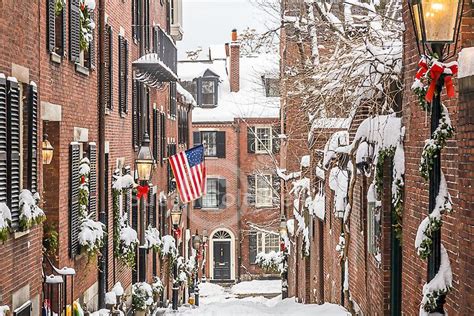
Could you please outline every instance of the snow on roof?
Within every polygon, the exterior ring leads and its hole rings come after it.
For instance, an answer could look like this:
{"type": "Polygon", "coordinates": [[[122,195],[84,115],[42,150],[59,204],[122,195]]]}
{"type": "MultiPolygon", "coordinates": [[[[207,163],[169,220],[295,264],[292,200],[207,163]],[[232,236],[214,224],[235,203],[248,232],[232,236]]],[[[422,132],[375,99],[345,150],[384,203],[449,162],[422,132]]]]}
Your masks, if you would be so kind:
{"type": "Polygon", "coordinates": [[[180,85],[178,81],[177,86],[177,92],[182,96],[185,103],[189,105],[196,106],[197,104],[194,98],[191,93],[190,93],[180,85]]]}
{"type": "Polygon", "coordinates": [[[209,50],[209,58],[214,60],[217,59],[226,59],[227,56],[226,55],[225,46],[223,45],[210,45],[209,50]]]}
{"type": "Polygon", "coordinates": [[[230,92],[230,85],[227,66],[228,68],[227,60],[221,59],[209,61],[181,62],[178,65],[178,74],[181,81],[190,81],[196,78],[203,76],[208,69],[219,76],[218,97],[218,103],[216,107],[212,108],[195,108],[193,111],[193,122],[213,122],[232,121],[237,118],[278,118],[280,111],[280,101],[279,97],[266,97],[262,76],[279,77],[279,56],[275,54],[262,54],[255,56],[240,57],[240,88],[239,92],[230,92]]]}

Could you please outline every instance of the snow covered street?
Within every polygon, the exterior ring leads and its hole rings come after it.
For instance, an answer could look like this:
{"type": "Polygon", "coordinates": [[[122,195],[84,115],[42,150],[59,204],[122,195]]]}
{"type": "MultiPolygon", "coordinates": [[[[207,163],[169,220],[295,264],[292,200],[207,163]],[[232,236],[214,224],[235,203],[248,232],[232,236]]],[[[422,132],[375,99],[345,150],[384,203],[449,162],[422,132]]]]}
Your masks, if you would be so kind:
{"type": "Polygon", "coordinates": [[[177,313],[170,311],[164,315],[207,315],[211,316],[218,315],[250,315],[254,316],[261,315],[313,315],[336,316],[343,316],[350,315],[344,308],[338,305],[326,303],[322,305],[310,304],[302,304],[295,302],[294,298],[289,298],[282,301],[281,294],[269,299],[262,295],[277,294],[274,292],[279,290],[280,284],[279,280],[256,280],[248,282],[242,282],[230,288],[225,288],[219,285],[210,283],[204,283],[200,285],[200,306],[195,308],[185,307],[180,307],[177,313]],[[237,298],[242,295],[250,295],[243,298],[237,298]]]}

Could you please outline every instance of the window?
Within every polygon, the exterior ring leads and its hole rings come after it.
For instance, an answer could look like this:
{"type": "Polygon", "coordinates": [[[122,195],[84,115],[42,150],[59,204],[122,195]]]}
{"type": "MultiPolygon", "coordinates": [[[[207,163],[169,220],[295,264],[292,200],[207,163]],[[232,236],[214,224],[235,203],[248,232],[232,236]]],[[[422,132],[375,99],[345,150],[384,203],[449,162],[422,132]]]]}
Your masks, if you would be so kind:
{"type": "Polygon", "coordinates": [[[181,144],[187,144],[188,138],[188,113],[186,109],[182,108],[183,109],[179,109],[178,114],[178,143],[181,144]]]}
{"type": "Polygon", "coordinates": [[[255,152],[258,153],[266,153],[271,152],[272,148],[272,132],[271,127],[256,127],[255,132],[256,136],[255,143],[255,152]]]}
{"type": "Polygon", "coordinates": [[[203,196],[202,201],[202,207],[205,208],[218,208],[218,180],[216,179],[207,179],[207,182],[206,195],[203,196]]]}
{"type": "Polygon", "coordinates": [[[119,75],[119,113],[128,113],[128,106],[127,102],[128,96],[128,57],[129,59],[128,41],[120,34],[118,38],[119,48],[119,63],[118,67],[119,75]]]}
{"type": "Polygon", "coordinates": [[[257,207],[261,207],[272,206],[273,199],[272,184],[272,176],[270,175],[255,175],[256,183],[255,187],[256,191],[256,205],[257,207]]]}
{"type": "Polygon", "coordinates": [[[177,107],[176,105],[177,93],[177,89],[176,82],[170,82],[169,86],[170,100],[170,113],[171,117],[175,118],[176,116],[177,107]]]}
{"type": "Polygon", "coordinates": [[[201,101],[202,106],[213,106],[217,104],[217,80],[211,79],[202,79],[201,92],[201,101]]]}
{"type": "Polygon", "coordinates": [[[368,252],[372,254],[376,255],[380,253],[381,234],[381,207],[376,205],[376,202],[369,202],[367,209],[367,234],[368,252]]]}
{"type": "Polygon", "coordinates": [[[217,154],[217,147],[216,138],[217,132],[201,132],[202,142],[204,144],[205,150],[204,152],[205,156],[216,156],[217,154]]]}
{"type": "Polygon", "coordinates": [[[263,80],[264,82],[266,97],[278,97],[279,95],[279,80],[275,78],[264,78],[263,80]]]}
{"type": "Polygon", "coordinates": [[[206,194],[201,198],[195,201],[194,208],[215,209],[226,209],[226,180],[224,179],[208,177],[206,180],[206,194]]]}
{"type": "MultiPolygon", "coordinates": [[[[257,245],[256,250],[257,253],[270,253],[271,251],[278,252],[280,249],[279,243],[280,243],[279,235],[276,233],[270,233],[262,232],[258,231],[256,234],[257,245]]],[[[256,262],[254,258],[252,262],[256,262]]]]}
{"type": "MultiPolygon", "coordinates": [[[[65,42],[65,34],[66,8],[63,3],[63,2],[55,0],[47,0],[48,19],[48,23],[47,27],[48,31],[48,50],[52,53],[62,56],[64,54],[65,42]]],[[[57,62],[61,61],[58,58],[57,62]]]]}
{"type": "Polygon", "coordinates": [[[141,13],[142,9],[141,4],[142,0],[132,0],[132,29],[133,37],[135,41],[140,41],[141,29],[140,27],[141,23],[141,13]]]}

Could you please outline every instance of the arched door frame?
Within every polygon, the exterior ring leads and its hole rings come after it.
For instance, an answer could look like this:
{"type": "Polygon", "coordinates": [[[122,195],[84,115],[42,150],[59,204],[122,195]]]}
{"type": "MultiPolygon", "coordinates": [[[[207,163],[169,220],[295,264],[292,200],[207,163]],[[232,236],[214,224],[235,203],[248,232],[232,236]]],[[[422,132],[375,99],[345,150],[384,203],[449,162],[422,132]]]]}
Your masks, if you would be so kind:
{"type": "Polygon", "coordinates": [[[210,270],[209,277],[214,280],[214,256],[213,252],[214,246],[214,241],[230,241],[230,274],[231,280],[235,280],[235,237],[234,233],[230,230],[226,228],[218,228],[213,230],[211,234],[209,249],[209,256],[210,260],[209,265],[210,270]],[[231,239],[215,239],[214,236],[217,231],[222,231],[226,232],[230,235],[231,239]]]}

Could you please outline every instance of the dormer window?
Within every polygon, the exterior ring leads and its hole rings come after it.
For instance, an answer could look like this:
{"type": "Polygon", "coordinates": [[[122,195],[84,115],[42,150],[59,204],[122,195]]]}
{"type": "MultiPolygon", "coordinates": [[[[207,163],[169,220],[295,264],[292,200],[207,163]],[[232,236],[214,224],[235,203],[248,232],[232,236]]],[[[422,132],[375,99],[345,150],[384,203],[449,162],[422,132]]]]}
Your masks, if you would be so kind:
{"type": "Polygon", "coordinates": [[[274,78],[262,77],[262,79],[264,84],[266,97],[279,97],[279,80],[278,78],[274,78]]]}
{"type": "Polygon", "coordinates": [[[204,107],[217,105],[217,79],[213,78],[202,78],[201,81],[201,105],[204,107]]]}

